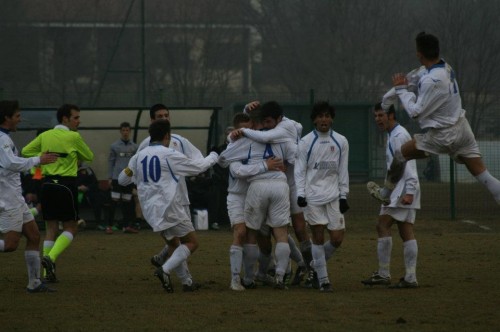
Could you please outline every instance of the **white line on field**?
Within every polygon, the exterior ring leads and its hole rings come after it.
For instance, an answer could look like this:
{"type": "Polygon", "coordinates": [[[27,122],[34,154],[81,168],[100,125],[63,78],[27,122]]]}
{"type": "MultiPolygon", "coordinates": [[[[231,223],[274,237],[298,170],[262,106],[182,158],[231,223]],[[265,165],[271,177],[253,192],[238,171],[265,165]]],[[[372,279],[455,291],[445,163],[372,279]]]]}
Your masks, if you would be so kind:
{"type": "Polygon", "coordinates": [[[472,220],[462,220],[460,221],[467,224],[476,225],[480,228],[484,230],[487,230],[488,231],[492,229],[486,226],[480,225],[476,222],[472,220]]]}

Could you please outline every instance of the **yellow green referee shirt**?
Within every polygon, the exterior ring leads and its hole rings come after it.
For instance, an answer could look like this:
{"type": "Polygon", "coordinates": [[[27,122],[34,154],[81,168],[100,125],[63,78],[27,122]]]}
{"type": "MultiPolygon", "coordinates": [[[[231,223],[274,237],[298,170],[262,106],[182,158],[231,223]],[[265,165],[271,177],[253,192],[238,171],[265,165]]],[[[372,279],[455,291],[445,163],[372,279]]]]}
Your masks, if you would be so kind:
{"type": "Polygon", "coordinates": [[[52,129],[44,132],[39,135],[32,141],[22,149],[22,155],[26,157],[39,156],[43,152],[49,152],[58,153],[59,157],[55,163],[45,165],[41,165],[44,176],[54,176],[77,177],[78,161],[92,161],[94,157],[93,153],[77,131],[72,131],[67,127],[63,125],[57,125],[52,129]]]}

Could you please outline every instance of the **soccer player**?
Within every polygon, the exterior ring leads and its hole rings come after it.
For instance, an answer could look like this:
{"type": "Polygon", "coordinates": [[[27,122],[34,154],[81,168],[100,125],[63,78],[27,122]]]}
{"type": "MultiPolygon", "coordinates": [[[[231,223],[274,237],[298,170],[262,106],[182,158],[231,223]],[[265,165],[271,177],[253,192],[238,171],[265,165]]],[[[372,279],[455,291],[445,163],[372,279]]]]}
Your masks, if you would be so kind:
{"type": "Polygon", "coordinates": [[[59,123],[53,129],[43,132],[22,149],[22,155],[29,157],[40,155],[44,151],[49,151],[60,155],[55,163],[41,166],[44,176],[41,192],[41,199],[43,218],[46,222],[46,235],[43,245],[43,253],[42,264],[45,269],[46,280],[50,282],[57,282],[55,271],[55,263],[58,257],[69,247],[77,233],[79,216],[78,202],[77,175],[79,161],[92,161],[94,157],[93,153],[77,131],[80,121],[80,110],[76,105],[64,104],[57,111],[57,119],[59,123]],[[58,236],[59,221],[63,222],[63,232],[58,236]]]}
{"type": "Polygon", "coordinates": [[[387,173],[383,189],[371,181],[366,185],[371,195],[382,202],[387,204],[392,191],[404,173],[405,165],[408,160],[425,158],[432,154],[447,154],[459,163],[463,163],[471,174],[490,191],[496,201],[500,204],[500,181],[490,174],[483,162],[479,148],[465,115],[454,70],[440,56],[439,40],[436,36],[421,31],[416,38],[416,55],[421,64],[427,69],[418,80],[417,94],[408,90],[408,80],[403,73],[393,74],[392,81],[396,93],[408,115],[417,121],[420,127],[427,130],[427,133],[414,135],[413,139],[402,145],[400,150],[396,150],[393,161],[387,173]]]}
{"type": "Polygon", "coordinates": [[[123,232],[128,233],[138,233],[138,229],[134,227],[132,218],[135,216],[135,209],[134,202],[132,198],[132,192],[134,188],[133,184],[126,186],[120,186],[117,180],[121,171],[126,168],[131,157],[136,153],[138,146],[136,143],[130,140],[130,136],[131,128],[129,122],[124,122],[120,124],[120,139],[112,143],[108,159],[109,168],[108,169],[108,177],[111,190],[111,202],[109,210],[109,214],[108,225],[105,230],[106,234],[113,234],[114,213],[117,204],[120,203],[123,221],[123,232]]]}
{"type": "Polygon", "coordinates": [[[334,107],[325,102],[318,102],[313,106],[310,117],[314,124],[315,129],[301,139],[299,143],[294,173],[297,190],[297,204],[304,209],[304,216],[311,229],[312,235],[312,247],[313,267],[317,276],[320,292],[332,292],[332,287],[328,275],[326,262],[340,246],[343,240],[345,232],[345,223],[343,214],[349,209],[347,198],[349,191],[348,158],[349,146],[346,138],[331,129],[335,113],[334,107]],[[324,242],[324,230],[328,230],[330,241],[324,242]]]}
{"type": "MultiPolygon", "coordinates": [[[[289,263],[290,249],[288,242],[288,233],[287,229],[289,222],[290,207],[289,194],[289,188],[286,176],[280,167],[248,178],[250,183],[245,202],[245,221],[247,228],[247,244],[257,244],[257,234],[264,222],[271,227],[276,242],[275,253],[276,264],[275,281],[275,289],[286,289],[284,278],[289,263]]],[[[270,158],[278,158],[291,164],[295,163],[295,148],[294,143],[288,142],[276,144],[252,142],[247,152],[249,165],[270,158]]],[[[280,118],[283,114],[283,110],[277,102],[269,102],[262,105],[261,110],[262,123],[280,118]]]]}
{"type": "MultiPolygon", "coordinates": [[[[231,225],[233,229],[233,241],[230,247],[229,253],[231,272],[231,281],[230,288],[235,291],[242,291],[246,289],[241,283],[241,268],[243,261],[244,248],[250,246],[245,244],[246,240],[246,229],[244,213],[245,199],[247,193],[248,187],[247,177],[261,173],[271,169],[275,169],[283,165],[281,159],[269,158],[261,163],[256,163],[246,166],[243,165],[242,161],[236,161],[231,163],[229,167],[230,170],[229,179],[227,201],[228,212],[231,225]]],[[[244,128],[252,127],[252,122],[249,116],[243,113],[238,113],[233,118],[233,125],[235,129],[244,128]]],[[[253,272],[251,268],[244,271],[249,270],[253,272]]]]}
{"type": "MultiPolygon", "coordinates": [[[[406,165],[404,174],[391,193],[389,205],[381,205],[377,226],[378,239],[377,243],[378,269],[372,276],[361,282],[366,285],[390,285],[391,281],[390,266],[392,247],[391,227],[396,222],[400,236],[403,241],[403,249],[406,275],[397,283],[389,287],[396,288],[414,288],[418,287],[416,271],[418,248],[413,229],[416,213],[416,209],[420,209],[420,188],[416,164],[416,160],[411,160],[406,165]]],[[[380,103],[375,105],[374,112],[375,121],[379,129],[387,132],[386,155],[387,168],[391,166],[395,151],[400,149],[402,145],[411,140],[411,136],[404,127],[397,122],[393,104],[385,111],[380,103]]]]}
{"type": "MultiPolygon", "coordinates": [[[[308,270],[312,259],[311,250],[311,243],[307,229],[302,209],[296,204],[296,187],[293,173],[294,169],[293,165],[287,165],[286,170],[287,179],[290,189],[290,200],[292,225],[300,247],[300,255],[294,254],[294,250],[291,250],[295,260],[301,264],[298,267],[291,285],[296,285],[300,284],[302,277],[308,270]]],[[[233,133],[234,137],[244,136],[261,143],[271,143],[292,142],[297,145],[301,137],[302,129],[303,128],[301,124],[282,115],[276,119],[266,116],[266,114],[261,114],[262,117],[267,117],[267,120],[263,122],[264,131],[247,128],[242,129],[233,133]]],[[[249,113],[259,108],[261,104],[257,101],[253,101],[245,106],[245,112],[249,113]]],[[[294,240],[290,236],[289,245],[296,247],[294,240]]]]}
{"type": "MultiPolygon", "coordinates": [[[[122,185],[129,185],[135,178],[140,204],[147,221],[154,231],[159,233],[171,247],[175,249],[172,254],[162,266],[158,267],[155,274],[160,280],[164,289],[168,292],[173,292],[173,287],[170,278],[170,273],[179,268],[198,247],[198,242],[189,212],[182,199],[184,193],[179,181],[180,177],[194,175],[204,172],[217,162],[218,156],[215,152],[210,153],[206,158],[193,160],[178,152],[168,147],[170,143],[170,123],[166,120],[156,120],[149,127],[150,139],[150,145],[140,151],[132,157],[127,168],[120,173],[118,181],[122,185]]],[[[183,285],[192,286],[192,279],[183,281],[183,285]]]]}
{"type": "Polygon", "coordinates": [[[3,235],[3,239],[0,239],[0,252],[13,252],[18,248],[21,236],[26,236],[25,260],[28,273],[28,280],[27,291],[30,293],[49,292],[53,291],[40,280],[40,255],[39,250],[40,236],[38,227],[22,195],[20,172],[29,170],[36,165],[54,163],[57,159],[57,155],[52,153],[43,153],[39,156],[28,158],[22,158],[18,156],[18,151],[9,134],[17,130],[17,126],[21,120],[21,115],[18,101],[12,101],[2,100],[0,104],[0,231],[3,235]]]}

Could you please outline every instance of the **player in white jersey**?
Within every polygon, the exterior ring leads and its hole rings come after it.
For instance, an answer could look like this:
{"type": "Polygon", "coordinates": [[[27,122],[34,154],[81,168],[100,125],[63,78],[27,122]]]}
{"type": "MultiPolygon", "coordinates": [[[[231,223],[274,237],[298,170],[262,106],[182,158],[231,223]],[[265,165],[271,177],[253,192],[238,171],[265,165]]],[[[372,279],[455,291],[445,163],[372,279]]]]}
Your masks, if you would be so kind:
{"type": "MultiPolygon", "coordinates": [[[[173,288],[170,278],[170,273],[179,268],[198,247],[198,243],[190,215],[183,204],[180,182],[180,177],[185,176],[196,175],[205,171],[217,162],[218,156],[214,151],[206,158],[195,160],[189,159],[184,155],[168,147],[170,140],[170,123],[166,120],[159,120],[152,123],[149,130],[151,137],[150,146],[142,150],[132,157],[127,168],[119,175],[119,184],[126,185],[135,179],[140,203],[146,219],[154,232],[159,232],[166,242],[175,249],[165,263],[154,272],[167,292],[172,292],[173,288]]],[[[183,280],[183,285],[192,285],[192,280],[183,280]]]]}
{"type": "Polygon", "coordinates": [[[439,39],[433,35],[422,32],[417,35],[416,40],[417,57],[422,65],[428,70],[421,75],[418,84],[418,90],[417,94],[408,90],[408,79],[401,73],[393,75],[392,80],[396,93],[408,115],[417,121],[422,129],[427,129],[427,133],[414,135],[413,139],[402,145],[401,150],[395,151],[394,159],[388,172],[384,187],[380,189],[374,182],[366,184],[371,195],[386,204],[392,191],[404,172],[406,161],[414,159],[425,158],[432,154],[447,154],[459,163],[463,163],[471,174],[490,191],[496,201],[500,204],[500,181],[490,174],[483,162],[479,148],[465,115],[461,100],[454,70],[439,55],[439,39]]]}
{"type": "MultiPolygon", "coordinates": [[[[299,265],[291,285],[299,285],[304,274],[306,273],[312,259],[311,250],[311,243],[302,210],[296,203],[296,189],[294,177],[294,169],[293,165],[287,165],[286,171],[288,183],[290,188],[290,199],[292,224],[296,237],[300,244],[300,254],[295,252],[296,244],[292,237],[289,238],[289,243],[292,249],[292,257],[299,265]]],[[[261,113],[260,116],[268,119],[262,123],[265,131],[246,129],[239,130],[233,133],[234,137],[244,136],[261,143],[271,143],[292,142],[297,144],[300,139],[303,128],[301,124],[284,116],[274,119],[261,113]]],[[[245,106],[245,112],[249,113],[259,108],[261,104],[257,101],[253,101],[245,106]]],[[[260,264],[261,267],[266,264],[260,264]]]]}
{"type": "MultiPolygon", "coordinates": [[[[187,139],[179,135],[171,134],[171,139],[169,145],[169,147],[183,154],[189,158],[194,160],[203,159],[202,153],[187,139]]],[[[170,113],[166,106],[162,104],[155,104],[149,110],[151,122],[162,119],[170,121],[170,113]]],[[[154,266],[159,267],[163,265],[167,258],[173,251],[176,247],[170,247],[166,243],[160,252],[151,258],[151,262],[154,266]]],[[[187,187],[184,176],[179,177],[179,183],[182,203],[190,215],[189,205],[190,204],[187,187]]],[[[184,264],[184,271],[178,270],[178,277],[187,279],[191,278],[187,265],[188,264],[184,264]]],[[[150,137],[149,136],[143,140],[139,146],[138,151],[140,151],[149,145],[150,141],[150,137]]],[[[188,287],[183,288],[187,291],[192,290],[188,287]]],[[[195,282],[195,289],[198,285],[195,282]]]]}
{"type": "Polygon", "coordinates": [[[315,129],[300,140],[295,165],[295,178],[297,189],[297,202],[299,206],[304,207],[304,216],[310,226],[312,234],[312,245],[313,267],[317,276],[320,291],[331,292],[332,288],[328,275],[326,261],[342,243],[345,231],[345,223],[343,214],[348,210],[347,197],[349,190],[348,160],[349,146],[346,138],[331,129],[335,112],[333,107],[326,102],[318,102],[313,106],[310,117],[314,124],[315,129]],[[328,230],[330,241],[324,242],[324,230],[328,230]]]}
{"type": "MultiPolygon", "coordinates": [[[[367,279],[361,282],[366,285],[390,285],[391,281],[390,266],[392,247],[391,227],[396,222],[403,244],[403,253],[405,265],[405,276],[397,283],[390,286],[392,288],[414,288],[418,287],[416,271],[418,248],[413,229],[416,214],[416,210],[420,208],[420,188],[415,159],[407,163],[402,178],[396,185],[390,197],[389,205],[382,205],[376,227],[378,235],[377,247],[378,265],[378,270],[367,279]]],[[[394,151],[399,150],[403,144],[411,140],[411,136],[406,129],[397,122],[393,104],[385,111],[379,102],[374,109],[374,115],[377,126],[387,132],[386,155],[386,163],[388,169],[394,157],[394,151]]]]}
{"type": "MultiPolygon", "coordinates": [[[[243,253],[253,252],[248,248],[252,244],[246,244],[246,228],[244,214],[245,199],[249,185],[245,178],[279,167],[283,167],[282,161],[274,158],[269,158],[260,163],[256,163],[249,165],[244,165],[242,161],[236,161],[231,163],[229,173],[227,203],[229,217],[231,225],[233,229],[233,240],[229,252],[231,272],[231,282],[230,289],[237,291],[243,291],[245,288],[241,283],[241,268],[243,261],[243,253]]],[[[233,118],[233,125],[236,129],[244,127],[247,128],[252,126],[253,124],[249,116],[243,113],[238,113],[233,118]]],[[[252,268],[245,268],[245,272],[252,272],[252,268]]]]}
{"type": "MultiPolygon", "coordinates": [[[[271,227],[276,241],[275,255],[276,263],[275,288],[282,289],[287,288],[282,281],[289,263],[290,249],[287,229],[289,222],[290,207],[289,194],[289,189],[286,175],[280,170],[271,170],[248,178],[249,184],[245,205],[245,222],[248,230],[247,239],[248,243],[257,243],[257,234],[264,222],[271,227]]],[[[276,144],[252,142],[248,150],[248,163],[250,164],[274,157],[293,164],[295,156],[295,148],[294,143],[288,142],[276,144]]],[[[261,112],[275,119],[279,118],[283,113],[281,106],[275,102],[268,102],[261,106],[261,112]]],[[[267,120],[263,117],[263,123],[267,120]]]]}
{"type": "Polygon", "coordinates": [[[22,235],[26,237],[25,259],[28,273],[27,293],[52,292],[40,279],[40,266],[41,262],[39,249],[40,241],[39,229],[22,195],[20,172],[27,171],[37,165],[52,163],[57,160],[57,154],[43,153],[39,156],[28,158],[19,158],[19,152],[9,135],[12,132],[17,130],[17,126],[21,120],[20,108],[17,101],[0,101],[0,231],[3,235],[3,239],[0,239],[0,252],[12,252],[17,249],[22,235]]]}

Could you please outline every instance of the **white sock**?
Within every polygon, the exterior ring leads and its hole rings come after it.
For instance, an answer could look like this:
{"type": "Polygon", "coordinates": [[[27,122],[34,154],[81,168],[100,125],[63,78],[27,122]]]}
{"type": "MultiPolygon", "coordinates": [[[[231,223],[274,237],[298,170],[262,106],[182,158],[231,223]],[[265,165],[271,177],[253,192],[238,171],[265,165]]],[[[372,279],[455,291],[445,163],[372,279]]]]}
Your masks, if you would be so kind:
{"type": "Polygon", "coordinates": [[[327,270],[325,252],[324,245],[318,245],[312,244],[312,254],[314,262],[314,268],[317,274],[319,283],[321,285],[329,282],[328,274],[327,270]]]}
{"type": "Polygon", "coordinates": [[[476,179],[486,187],[494,197],[497,203],[500,204],[500,181],[491,175],[488,170],[486,170],[480,174],[476,176],[476,179]]]}
{"type": "Polygon", "coordinates": [[[40,277],[40,255],[39,251],[31,250],[25,250],[25,258],[28,274],[28,288],[33,289],[37,287],[41,284],[40,277]]]}
{"type": "MultiPolygon", "coordinates": [[[[335,252],[337,248],[329,241],[326,241],[323,245],[324,250],[325,260],[327,260],[331,258],[335,252]]],[[[313,257],[314,259],[314,254],[313,257]]]]}
{"type": "Polygon", "coordinates": [[[191,253],[187,246],[182,244],[173,251],[172,256],[164,263],[162,267],[164,272],[168,274],[177,267],[187,260],[191,253]]]}
{"type": "Polygon", "coordinates": [[[231,273],[232,279],[239,279],[240,277],[241,268],[243,260],[243,247],[235,245],[230,246],[229,254],[230,262],[231,273]]]}
{"type": "Polygon", "coordinates": [[[291,250],[289,245],[288,242],[277,242],[275,248],[276,270],[276,274],[277,278],[282,278],[286,272],[289,263],[291,250]]]}
{"type": "Polygon", "coordinates": [[[382,238],[378,238],[377,245],[377,253],[379,265],[378,270],[379,275],[383,277],[390,277],[390,266],[392,247],[392,237],[384,237],[382,238]]]}
{"type": "Polygon", "coordinates": [[[291,235],[288,235],[288,243],[290,247],[291,252],[290,257],[290,259],[297,263],[297,265],[302,266],[304,266],[304,261],[301,253],[295,241],[291,235]]]}
{"type": "Polygon", "coordinates": [[[418,251],[418,246],[416,240],[410,240],[403,243],[403,247],[405,266],[405,280],[408,282],[417,282],[416,274],[416,270],[418,251]]]}
{"type": "Polygon", "coordinates": [[[0,240],[0,252],[3,252],[5,249],[4,250],[5,246],[4,240],[0,240]]]}
{"type": "Polygon", "coordinates": [[[243,248],[244,248],[243,262],[244,266],[244,283],[248,285],[254,281],[254,272],[255,264],[259,257],[259,247],[255,244],[244,244],[243,248]]]}
{"type": "Polygon", "coordinates": [[[185,259],[181,264],[174,269],[174,271],[179,279],[180,279],[183,285],[191,285],[192,283],[192,278],[188,268],[187,262],[185,259]]]}

